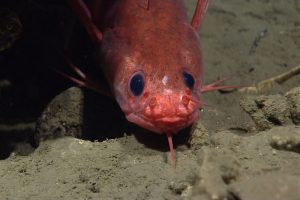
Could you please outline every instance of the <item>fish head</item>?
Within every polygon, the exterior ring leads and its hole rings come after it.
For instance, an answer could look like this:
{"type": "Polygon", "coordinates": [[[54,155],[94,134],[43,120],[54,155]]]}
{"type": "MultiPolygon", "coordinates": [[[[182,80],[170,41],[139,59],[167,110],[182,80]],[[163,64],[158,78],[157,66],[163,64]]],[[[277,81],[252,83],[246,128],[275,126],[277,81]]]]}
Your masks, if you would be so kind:
{"type": "Polygon", "coordinates": [[[202,78],[201,62],[196,63],[198,66],[189,67],[189,66],[176,65],[176,63],[170,62],[170,64],[175,64],[171,67],[167,66],[161,66],[162,61],[157,65],[143,63],[143,67],[131,60],[132,56],[123,64],[128,66],[124,67],[122,77],[116,78],[113,89],[115,97],[121,108],[125,114],[127,120],[138,125],[139,126],[160,134],[169,132],[176,133],[182,129],[191,125],[199,118],[201,102],[200,101],[202,78]]]}
{"type": "Polygon", "coordinates": [[[112,92],[115,98],[126,116],[127,120],[149,130],[160,134],[169,132],[176,133],[180,130],[191,125],[199,118],[199,109],[201,105],[200,98],[201,94],[203,67],[201,50],[198,35],[188,24],[184,24],[183,27],[176,29],[177,34],[173,34],[172,29],[165,30],[149,28],[143,32],[139,29],[138,35],[120,28],[105,32],[101,48],[104,55],[105,60],[109,62],[105,67],[104,71],[112,92]]]}

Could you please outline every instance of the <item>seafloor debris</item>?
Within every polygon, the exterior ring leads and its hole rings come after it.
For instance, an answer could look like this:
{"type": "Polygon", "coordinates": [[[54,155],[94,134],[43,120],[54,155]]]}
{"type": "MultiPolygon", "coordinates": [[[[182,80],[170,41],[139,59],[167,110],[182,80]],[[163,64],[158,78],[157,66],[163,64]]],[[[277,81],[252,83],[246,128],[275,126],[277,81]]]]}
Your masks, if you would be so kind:
{"type": "Polygon", "coordinates": [[[298,88],[294,88],[286,93],[285,95],[288,101],[290,106],[290,110],[292,119],[295,124],[300,124],[300,87],[296,87],[298,88]]]}
{"type": "Polygon", "coordinates": [[[240,104],[243,109],[250,115],[259,130],[265,130],[277,125],[299,124],[300,122],[300,86],[287,92],[284,96],[279,94],[275,95],[248,96],[242,97],[240,104]]]}
{"type": "Polygon", "coordinates": [[[11,47],[14,43],[20,36],[22,31],[22,25],[16,13],[11,10],[7,8],[0,8],[0,52],[5,50],[11,47]]]}
{"type": "Polygon", "coordinates": [[[292,151],[300,153],[300,134],[295,134],[287,133],[284,135],[276,135],[272,137],[270,143],[274,148],[279,149],[285,150],[292,151]]]}
{"type": "Polygon", "coordinates": [[[36,131],[38,134],[35,135],[35,139],[37,144],[41,141],[48,139],[59,138],[57,137],[67,136],[80,137],[78,134],[82,133],[83,116],[82,109],[83,111],[83,93],[80,88],[73,87],[60,94],[51,101],[40,117],[37,122],[36,131]]]}
{"type": "Polygon", "coordinates": [[[71,87],[58,95],[49,103],[37,121],[35,135],[35,141],[38,145],[42,141],[66,136],[70,136],[78,138],[88,138],[92,140],[104,140],[108,138],[114,138],[118,137],[124,133],[123,129],[122,129],[124,117],[116,103],[109,98],[103,97],[89,90],[84,90],[77,87],[71,87]]]}
{"type": "Polygon", "coordinates": [[[238,90],[241,92],[250,93],[260,93],[272,88],[274,85],[283,83],[284,82],[294,76],[300,73],[300,65],[296,66],[283,73],[265,80],[261,81],[255,85],[254,86],[244,87],[238,90]]]}

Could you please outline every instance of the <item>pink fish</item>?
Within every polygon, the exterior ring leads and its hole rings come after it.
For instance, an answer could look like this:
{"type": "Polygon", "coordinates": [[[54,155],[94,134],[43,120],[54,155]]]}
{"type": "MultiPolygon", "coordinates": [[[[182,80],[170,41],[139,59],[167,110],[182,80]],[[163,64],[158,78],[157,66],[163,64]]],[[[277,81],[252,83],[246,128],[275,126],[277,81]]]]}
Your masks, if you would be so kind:
{"type": "MultiPolygon", "coordinates": [[[[209,4],[209,0],[198,0],[197,5],[192,21],[189,22],[183,0],[124,0],[94,1],[88,8],[82,0],[69,0],[70,5],[78,16],[94,43],[99,49],[99,57],[104,58],[105,65],[101,66],[109,84],[111,93],[118,103],[125,115],[128,121],[159,134],[167,134],[168,140],[173,162],[175,164],[172,135],[177,133],[182,129],[191,125],[199,118],[201,103],[201,93],[226,88],[232,88],[236,86],[217,86],[218,82],[203,87],[203,62],[201,48],[197,31],[203,20],[209,4]]],[[[80,80],[69,77],[79,84],[95,89],[101,90],[92,83],[74,66],[84,80],[80,80]]]]}

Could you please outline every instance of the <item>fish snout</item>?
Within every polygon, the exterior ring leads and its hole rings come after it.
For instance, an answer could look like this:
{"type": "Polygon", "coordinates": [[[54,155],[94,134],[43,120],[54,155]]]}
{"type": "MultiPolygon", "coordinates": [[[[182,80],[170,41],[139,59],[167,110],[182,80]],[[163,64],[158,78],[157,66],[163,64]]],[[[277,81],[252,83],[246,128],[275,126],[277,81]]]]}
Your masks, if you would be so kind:
{"type": "Polygon", "coordinates": [[[190,96],[185,94],[173,94],[171,95],[162,95],[152,96],[147,103],[143,112],[144,116],[158,126],[163,127],[183,127],[187,126],[191,124],[198,118],[200,102],[190,96]]]}

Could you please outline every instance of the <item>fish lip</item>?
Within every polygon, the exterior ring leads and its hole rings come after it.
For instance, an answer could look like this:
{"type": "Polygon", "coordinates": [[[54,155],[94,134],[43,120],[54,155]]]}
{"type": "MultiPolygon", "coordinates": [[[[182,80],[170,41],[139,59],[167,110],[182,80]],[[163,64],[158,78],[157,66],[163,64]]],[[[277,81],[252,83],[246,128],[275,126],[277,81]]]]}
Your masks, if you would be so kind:
{"type": "Polygon", "coordinates": [[[196,122],[199,117],[199,110],[196,110],[189,115],[185,117],[164,116],[164,117],[156,119],[149,118],[149,117],[140,112],[136,113],[130,113],[126,115],[127,120],[138,125],[139,126],[143,128],[145,128],[157,133],[162,134],[168,132],[176,133],[180,131],[182,129],[189,126],[195,122],[196,122]]]}
{"type": "Polygon", "coordinates": [[[188,118],[180,117],[173,117],[165,116],[167,117],[163,117],[155,120],[155,122],[158,122],[159,123],[172,125],[175,124],[173,125],[178,124],[182,124],[187,121],[188,118]]]}
{"type": "Polygon", "coordinates": [[[149,130],[159,134],[160,134],[164,133],[155,128],[155,125],[148,120],[146,120],[138,114],[134,113],[128,113],[130,114],[126,114],[126,118],[128,121],[133,123],[141,127],[149,130]]]}

